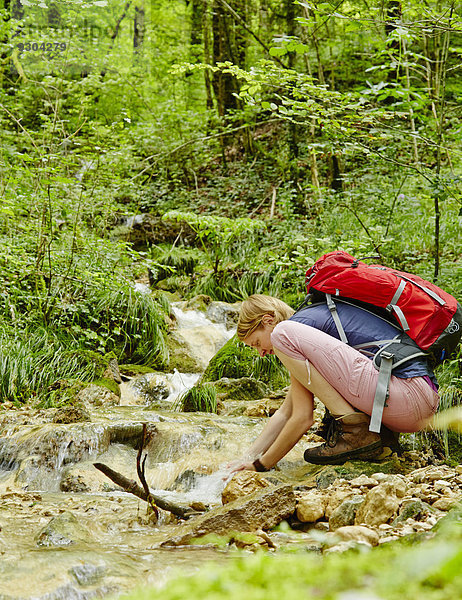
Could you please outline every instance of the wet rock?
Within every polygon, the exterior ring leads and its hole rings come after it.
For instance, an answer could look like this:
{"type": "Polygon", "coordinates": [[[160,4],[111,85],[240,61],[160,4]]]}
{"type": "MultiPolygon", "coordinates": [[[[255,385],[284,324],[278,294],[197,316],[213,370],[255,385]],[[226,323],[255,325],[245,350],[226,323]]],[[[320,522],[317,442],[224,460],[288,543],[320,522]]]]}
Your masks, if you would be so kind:
{"type": "Polygon", "coordinates": [[[365,497],[361,495],[356,495],[343,501],[331,514],[329,520],[329,525],[331,532],[341,527],[354,525],[356,514],[359,508],[365,502],[365,497]]]}
{"type": "MultiPolygon", "coordinates": [[[[138,450],[140,444],[142,439],[143,427],[143,423],[138,423],[120,423],[109,426],[108,429],[111,444],[116,443],[128,445],[138,450]]],[[[146,427],[146,431],[145,446],[148,446],[156,438],[157,430],[155,424],[149,422],[146,427]]]]}
{"type": "Polygon", "coordinates": [[[214,301],[209,304],[206,311],[206,317],[212,322],[225,324],[226,328],[229,329],[235,328],[237,325],[241,303],[230,304],[223,302],[214,301]]]}
{"type": "Polygon", "coordinates": [[[92,463],[88,464],[87,468],[84,468],[80,462],[77,466],[67,468],[64,472],[60,482],[60,491],[67,492],[85,493],[92,492],[103,492],[111,490],[119,490],[120,488],[114,484],[99,471],[94,468],[92,463]]]}
{"type": "Polygon", "coordinates": [[[68,546],[75,543],[89,541],[90,537],[88,531],[77,519],[71,512],[64,512],[63,513],[51,519],[45,528],[40,531],[36,538],[36,542],[38,546],[52,547],[59,546],[68,546]]]}
{"type": "Polygon", "coordinates": [[[80,565],[77,565],[69,569],[69,573],[74,577],[79,585],[84,586],[88,586],[96,584],[106,573],[106,567],[102,566],[94,565],[89,563],[85,563],[80,565]]]}
{"type": "Polygon", "coordinates": [[[366,543],[372,546],[377,546],[379,542],[379,536],[376,531],[367,527],[357,525],[355,526],[346,526],[338,528],[335,532],[335,537],[343,541],[348,541],[361,542],[366,543]]]}
{"type": "Polygon", "coordinates": [[[208,295],[204,294],[198,294],[187,301],[179,303],[179,307],[183,310],[192,310],[201,311],[205,312],[212,302],[212,298],[208,295]]]}
{"type": "Polygon", "coordinates": [[[207,366],[210,359],[215,353],[222,342],[222,338],[218,336],[216,331],[211,325],[208,329],[204,327],[177,330],[169,333],[167,337],[167,345],[169,357],[169,361],[168,365],[169,371],[177,370],[183,373],[202,373],[207,366]]]}
{"type": "Polygon", "coordinates": [[[399,506],[399,502],[395,492],[396,488],[392,483],[384,482],[373,488],[367,494],[364,503],[360,506],[357,512],[355,522],[357,524],[364,524],[368,526],[376,526],[389,521],[396,515],[399,506]]]}
{"type": "Polygon", "coordinates": [[[318,521],[324,517],[326,508],[326,498],[320,493],[315,490],[302,494],[297,503],[297,507],[296,514],[299,521],[311,523],[318,521]]]}
{"type": "Polygon", "coordinates": [[[141,375],[124,384],[124,394],[122,403],[125,405],[148,405],[156,402],[160,402],[168,397],[170,393],[170,389],[165,379],[160,375],[153,373],[141,375]]]}
{"type": "Polygon", "coordinates": [[[75,398],[82,404],[98,407],[105,406],[114,406],[119,404],[120,400],[119,396],[112,391],[104,387],[92,383],[91,385],[80,391],[75,398]]]}
{"type": "Polygon", "coordinates": [[[54,423],[62,424],[66,424],[87,421],[91,421],[90,414],[85,407],[77,405],[72,405],[63,407],[57,410],[53,418],[54,423]]]}
{"type": "Polygon", "coordinates": [[[178,530],[178,534],[166,541],[161,545],[182,545],[188,543],[191,539],[213,533],[223,535],[231,531],[240,531],[244,532],[270,529],[293,514],[296,504],[295,496],[292,487],[288,485],[283,485],[270,488],[261,492],[256,492],[248,496],[239,498],[221,507],[216,508],[203,515],[196,517],[187,525],[178,530]]]}
{"type": "Polygon", "coordinates": [[[222,493],[222,501],[223,505],[227,504],[239,498],[247,496],[250,494],[261,490],[272,485],[261,473],[246,470],[237,472],[225,487],[222,493]]]}
{"type": "Polygon", "coordinates": [[[220,400],[236,400],[243,401],[259,399],[265,397],[269,392],[268,387],[262,382],[256,379],[249,377],[243,377],[241,378],[224,378],[220,379],[214,383],[220,396],[220,400]]]}
{"type": "Polygon", "coordinates": [[[119,384],[122,380],[118,362],[116,357],[109,358],[108,364],[105,370],[102,375],[103,378],[111,379],[112,380],[119,384]]]}

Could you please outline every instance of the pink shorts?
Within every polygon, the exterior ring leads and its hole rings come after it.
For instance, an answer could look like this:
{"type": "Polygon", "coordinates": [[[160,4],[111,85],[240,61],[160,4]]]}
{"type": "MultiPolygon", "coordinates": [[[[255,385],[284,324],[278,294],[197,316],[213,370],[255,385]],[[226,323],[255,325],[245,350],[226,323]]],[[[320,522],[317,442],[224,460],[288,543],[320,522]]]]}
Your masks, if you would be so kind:
{"type": "MultiPolygon", "coordinates": [[[[352,347],[313,327],[293,321],[283,321],[276,326],[271,335],[273,346],[286,355],[297,360],[308,360],[320,373],[340,394],[347,402],[360,411],[370,415],[372,408],[378,376],[378,372],[371,360],[352,347]]],[[[416,377],[405,379],[392,376],[390,381],[389,396],[383,414],[383,423],[392,430],[402,432],[414,432],[422,428],[425,420],[433,415],[437,410],[439,399],[438,393],[421,377],[416,377]]]]}

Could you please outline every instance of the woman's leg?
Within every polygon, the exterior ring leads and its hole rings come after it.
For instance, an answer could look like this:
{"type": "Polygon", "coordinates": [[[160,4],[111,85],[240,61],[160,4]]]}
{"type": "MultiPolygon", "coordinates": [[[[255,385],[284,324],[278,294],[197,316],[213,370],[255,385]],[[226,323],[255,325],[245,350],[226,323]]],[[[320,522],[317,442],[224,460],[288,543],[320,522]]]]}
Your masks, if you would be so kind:
{"type": "Polygon", "coordinates": [[[381,451],[381,439],[379,434],[369,431],[369,417],[363,413],[357,412],[341,395],[319,372],[315,367],[309,364],[307,360],[303,361],[292,358],[273,346],[275,353],[291,374],[303,386],[319,398],[330,411],[335,420],[335,426],[325,444],[306,450],[304,455],[306,461],[318,464],[330,464],[353,459],[369,459],[378,456],[381,451]]]}
{"type": "MultiPolygon", "coordinates": [[[[307,376],[306,359],[310,366],[313,384],[318,388],[313,392],[327,407],[334,414],[345,414],[346,406],[340,402],[342,398],[346,405],[370,415],[372,410],[378,376],[378,372],[372,361],[351,347],[321,331],[294,321],[284,321],[277,325],[272,334],[271,338],[275,352],[282,353],[296,362],[290,367],[296,370],[295,377],[307,376]]],[[[389,396],[383,415],[383,423],[394,431],[409,432],[416,431],[422,428],[424,422],[436,411],[438,396],[425,381],[422,377],[403,379],[392,376],[390,381],[389,396]]]]}

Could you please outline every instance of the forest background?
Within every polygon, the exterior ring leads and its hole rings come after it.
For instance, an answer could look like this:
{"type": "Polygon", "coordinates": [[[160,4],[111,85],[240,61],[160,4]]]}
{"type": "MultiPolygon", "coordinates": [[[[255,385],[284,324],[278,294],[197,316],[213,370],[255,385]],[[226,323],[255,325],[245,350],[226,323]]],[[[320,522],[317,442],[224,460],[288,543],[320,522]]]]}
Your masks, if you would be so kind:
{"type": "MultiPolygon", "coordinates": [[[[141,363],[157,369],[168,370],[167,317],[169,300],[204,294],[233,303],[256,291],[276,295],[295,306],[304,296],[304,272],[323,253],[339,249],[421,275],[461,298],[462,286],[461,252],[462,10],[455,2],[336,0],[318,3],[287,0],[108,0],[64,2],[3,0],[0,23],[1,204],[0,209],[0,400],[51,406],[69,401],[68,382],[95,379],[103,356],[113,352],[120,362],[141,363]],[[153,294],[139,294],[134,283],[148,278],[153,294]]],[[[451,390],[451,402],[459,398],[462,385],[460,358],[445,365],[441,377],[451,390]]]]}

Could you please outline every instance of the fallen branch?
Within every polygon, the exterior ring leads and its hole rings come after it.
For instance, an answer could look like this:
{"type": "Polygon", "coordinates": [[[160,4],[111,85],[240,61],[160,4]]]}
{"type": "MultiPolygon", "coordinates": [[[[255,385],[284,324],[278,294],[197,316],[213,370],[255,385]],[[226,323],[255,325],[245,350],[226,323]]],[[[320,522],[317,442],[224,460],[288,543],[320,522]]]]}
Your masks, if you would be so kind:
{"type": "Polygon", "coordinates": [[[157,520],[159,515],[155,500],[152,495],[149,488],[147,481],[145,477],[145,463],[147,458],[147,454],[145,455],[143,460],[141,460],[143,451],[146,441],[147,425],[143,422],[142,437],[139,450],[137,456],[137,470],[138,476],[141,482],[146,495],[146,500],[155,514],[157,520]]]}
{"type": "MultiPolygon", "coordinates": [[[[94,467],[100,471],[115,483],[128,492],[147,502],[149,502],[148,496],[145,490],[134,481],[115,471],[106,465],[99,463],[94,463],[94,467]]],[[[149,492],[152,499],[159,508],[170,512],[181,518],[188,518],[198,513],[189,507],[180,506],[161,498],[150,492],[149,492]]]]}

